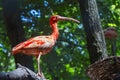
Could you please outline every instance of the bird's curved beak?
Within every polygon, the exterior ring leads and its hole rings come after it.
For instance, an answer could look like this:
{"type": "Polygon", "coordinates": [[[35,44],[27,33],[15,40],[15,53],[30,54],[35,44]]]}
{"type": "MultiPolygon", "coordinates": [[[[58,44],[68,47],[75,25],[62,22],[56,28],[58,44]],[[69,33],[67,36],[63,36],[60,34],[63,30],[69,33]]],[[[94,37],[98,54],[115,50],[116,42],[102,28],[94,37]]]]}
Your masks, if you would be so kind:
{"type": "Polygon", "coordinates": [[[59,19],[57,20],[69,20],[79,23],[81,22],[73,18],[64,17],[60,16],[56,17],[59,19]]]}

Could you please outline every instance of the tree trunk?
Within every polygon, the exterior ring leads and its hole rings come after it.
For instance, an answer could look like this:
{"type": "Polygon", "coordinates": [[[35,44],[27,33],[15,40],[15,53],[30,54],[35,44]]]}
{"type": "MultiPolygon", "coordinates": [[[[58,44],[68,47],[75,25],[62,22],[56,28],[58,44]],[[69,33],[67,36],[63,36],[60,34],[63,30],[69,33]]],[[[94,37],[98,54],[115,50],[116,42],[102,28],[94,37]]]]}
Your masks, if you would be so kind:
{"type": "Polygon", "coordinates": [[[96,0],[77,0],[79,1],[81,13],[84,27],[86,33],[87,43],[87,47],[89,54],[90,58],[90,62],[93,63],[96,61],[97,61],[101,58],[106,58],[107,56],[107,52],[106,45],[104,37],[103,32],[100,21],[97,7],[96,0]]]}
{"type": "MultiPolygon", "coordinates": [[[[22,24],[22,22],[20,18],[20,8],[19,10],[20,5],[19,5],[17,0],[3,0],[3,11],[6,25],[7,33],[11,43],[12,47],[25,40],[24,31],[22,24]]],[[[24,66],[28,67],[29,69],[34,70],[33,67],[33,61],[31,56],[29,56],[22,54],[18,54],[14,55],[16,65],[18,63],[19,63],[24,66]]]]}

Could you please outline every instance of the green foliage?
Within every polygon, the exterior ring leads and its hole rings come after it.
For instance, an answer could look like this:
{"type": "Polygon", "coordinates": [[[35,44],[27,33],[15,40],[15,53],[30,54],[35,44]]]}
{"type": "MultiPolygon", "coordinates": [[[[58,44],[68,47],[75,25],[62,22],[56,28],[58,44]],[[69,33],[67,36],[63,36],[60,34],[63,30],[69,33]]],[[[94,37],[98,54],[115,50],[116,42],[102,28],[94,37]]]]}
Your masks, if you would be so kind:
{"type": "MultiPolygon", "coordinates": [[[[116,46],[117,50],[116,53],[119,57],[120,53],[119,49],[120,43],[119,44],[120,35],[119,37],[120,30],[120,26],[119,28],[120,24],[120,1],[118,0],[112,1],[114,0],[105,1],[107,0],[97,0],[98,2],[98,6],[100,15],[103,28],[112,27],[114,27],[118,33],[118,36],[116,40],[116,46]]],[[[108,51],[110,54],[111,52],[111,40],[106,40],[108,51]]]]}
{"type": "MultiPolygon", "coordinates": [[[[80,24],[68,21],[62,21],[58,23],[58,24],[60,35],[58,41],[57,41],[55,46],[50,53],[46,55],[41,57],[41,67],[43,72],[48,79],[53,80],[89,80],[86,74],[86,70],[89,65],[89,57],[88,53],[86,49],[86,39],[82,23],[80,24]]],[[[68,0],[25,0],[23,1],[19,0],[20,4],[21,2],[21,6],[20,8],[22,12],[21,13],[21,18],[23,22],[23,26],[26,33],[26,38],[34,37],[35,36],[44,34],[47,35],[51,33],[51,29],[49,23],[49,19],[52,14],[58,14],[62,16],[71,17],[72,17],[79,20],[81,19],[79,7],[77,0],[72,0],[74,1],[68,0]]],[[[120,32],[120,5],[120,1],[118,0],[108,0],[110,1],[104,0],[97,0],[98,4],[98,8],[100,15],[103,28],[105,28],[108,26],[112,26],[116,28],[118,33],[120,32]]],[[[0,62],[1,60],[0,67],[0,71],[10,71],[15,69],[14,65],[15,65],[13,57],[10,53],[11,53],[11,47],[6,31],[2,12],[3,10],[1,5],[0,8],[0,62]]],[[[120,53],[119,49],[120,43],[118,42],[119,38],[118,36],[117,41],[117,54],[120,55],[120,53]]],[[[110,41],[106,40],[109,53],[110,51],[110,41]]],[[[37,72],[36,60],[34,57],[34,66],[37,72]]]]}
{"type": "MultiPolygon", "coordinates": [[[[11,46],[6,32],[4,20],[3,15],[3,10],[2,5],[0,5],[0,73],[2,71],[6,72],[4,71],[10,71],[14,69],[15,67],[14,59],[10,52],[11,52],[11,46]]],[[[1,4],[1,0],[0,3],[1,4]]]]}

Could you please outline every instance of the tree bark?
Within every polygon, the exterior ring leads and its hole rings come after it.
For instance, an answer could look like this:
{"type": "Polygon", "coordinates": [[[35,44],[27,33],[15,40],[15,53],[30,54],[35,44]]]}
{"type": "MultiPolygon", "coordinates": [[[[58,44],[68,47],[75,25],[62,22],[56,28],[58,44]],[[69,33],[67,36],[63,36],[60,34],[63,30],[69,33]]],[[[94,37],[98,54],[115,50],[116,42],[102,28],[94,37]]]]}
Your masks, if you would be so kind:
{"type": "Polygon", "coordinates": [[[83,22],[85,32],[86,32],[87,43],[87,47],[89,54],[90,58],[90,62],[93,63],[96,61],[97,61],[101,58],[106,58],[107,56],[107,52],[105,40],[103,33],[102,26],[101,28],[100,18],[98,12],[96,1],[97,0],[78,0],[79,4],[80,4],[80,8],[83,22]]]}
{"type": "Polygon", "coordinates": [[[0,80],[48,80],[46,79],[41,77],[37,75],[37,74],[25,67],[20,65],[21,64],[17,64],[18,66],[18,68],[13,71],[9,72],[0,72],[0,80]]]}
{"type": "MultiPolygon", "coordinates": [[[[18,0],[4,0],[2,1],[3,3],[3,13],[6,25],[7,33],[11,43],[12,47],[25,40],[24,30],[22,24],[22,22],[20,18],[20,7],[19,9],[20,5],[18,4],[18,0]]],[[[18,63],[19,63],[24,66],[28,67],[29,69],[34,70],[33,65],[33,61],[31,56],[29,56],[22,54],[18,54],[14,55],[16,65],[18,63]]]]}

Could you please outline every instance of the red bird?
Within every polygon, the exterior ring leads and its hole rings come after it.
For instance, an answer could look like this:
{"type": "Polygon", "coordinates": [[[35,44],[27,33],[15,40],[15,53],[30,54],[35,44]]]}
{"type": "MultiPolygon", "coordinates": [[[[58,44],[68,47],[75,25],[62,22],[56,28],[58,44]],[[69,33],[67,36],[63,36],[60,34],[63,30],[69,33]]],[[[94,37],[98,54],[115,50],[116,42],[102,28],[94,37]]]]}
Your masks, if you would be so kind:
{"type": "Polygon", "coordinates": [[[50,25],[52,29],[52,31],[53,31],[51,35],[45,36],[38,36],[30,39],[17,45],[18,46],[13,47],[12,52],[12,54],[23,53],[29,55],[31,55],[36,56],[37,60],[38,68],[38,74],[39,76],[43,76],[42,72],[40,71],[40,67],[39,62],[41,55],[44,55],[48,53],[52,48],[55,44],[55,43],[58,38],[59,32],[57,26],[57,22],[60,20],[71,20],[79,23],[79,21],[72,18],[62,17],[58,15],[55,15],[51,17],[50,20],[50,25]]]}

